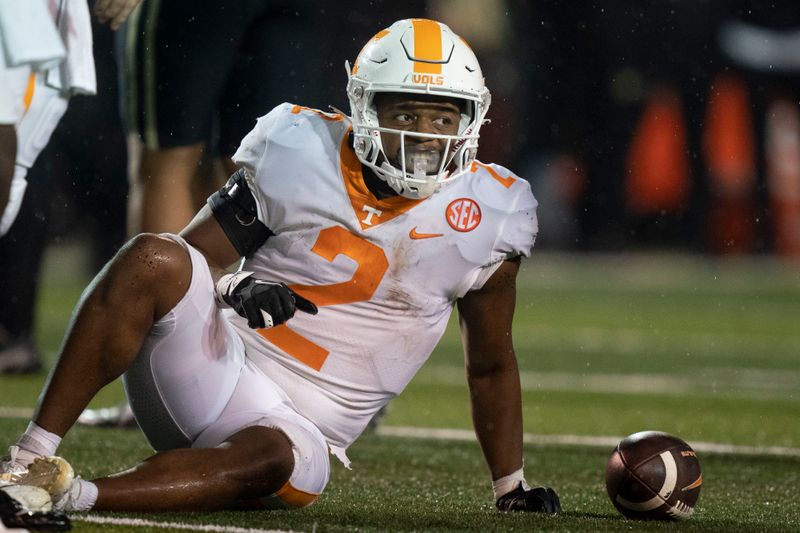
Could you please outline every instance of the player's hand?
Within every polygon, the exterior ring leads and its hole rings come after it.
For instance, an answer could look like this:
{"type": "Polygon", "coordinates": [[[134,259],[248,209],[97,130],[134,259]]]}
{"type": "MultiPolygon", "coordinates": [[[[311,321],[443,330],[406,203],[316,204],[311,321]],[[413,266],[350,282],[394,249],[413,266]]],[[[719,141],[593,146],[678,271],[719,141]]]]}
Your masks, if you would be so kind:
{"type": "Polygon", "coordinates": [[[560,500],[557,494],[552,488],[546,487],[537,487],[525,490],[521,483],[517,488],[498,498],[496,502],[496,507],[501,511],[516,511],[550,513],[553,514],[561,512],[560,500]]]}
{"type": "Polygon", "coordinates": [[[96,0],[94,7],[94,13],[98,21],[102,24],[108,22],[112,30],[117,30],[127,18],[128,16],[142,0],[96,0]]]}
{"type": "Polygon", "coordinates": [[[248,326],[253,329],[268,328],[282,324],[292,317],[297,310],[316,315],[318,310],[315,304],[296,293],[283,283],[273,282],[254,278],[252,272],[239,272],[232,274],[225,274],[216,284],[216,294],[218,301],[222,301],[231,307],[241,316],[248,320],[248,326]]]}

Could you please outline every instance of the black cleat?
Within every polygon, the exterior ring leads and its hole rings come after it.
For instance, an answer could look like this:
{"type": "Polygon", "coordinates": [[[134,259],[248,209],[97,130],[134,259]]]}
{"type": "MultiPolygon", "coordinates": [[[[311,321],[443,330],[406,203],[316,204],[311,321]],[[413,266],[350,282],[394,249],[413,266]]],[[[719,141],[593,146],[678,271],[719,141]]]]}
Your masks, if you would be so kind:
{"type": "Polygon", "coordinates": [[[129,429],[134,428],[138,428],[133,412],[129,404],[126,402],[119,405],[107,408],[91,409],[84,410],[78,419],[77,423],[84,426],[110,428],[124,428],[129,429]]]}
{"type": "Polygon", "coordinates": [[[42,356],[32,339],[28,338],[22,339],[14,339],[9,342],[0,344],[0,374],[26,374],[39,372],[42,368],[42,356]]]}

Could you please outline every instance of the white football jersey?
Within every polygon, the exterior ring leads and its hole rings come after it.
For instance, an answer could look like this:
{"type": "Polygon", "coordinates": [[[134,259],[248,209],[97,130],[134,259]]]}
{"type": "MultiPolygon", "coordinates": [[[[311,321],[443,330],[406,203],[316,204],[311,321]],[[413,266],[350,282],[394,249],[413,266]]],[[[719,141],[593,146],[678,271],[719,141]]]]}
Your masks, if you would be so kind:
{"type": "Polygon", "coordinates": [[[379,408],[402,391],[433,350],[445,330],[454,302],[469,291],[480,288],[505,258],[530,254],[537,231],[536,204],[528,183],[500,166],[476,162],[468,173],[448,183],[428,199],[413,200],[398,196],[379,200],[365,187],[360,164],[350,144],[350,123],[344,115],[326,113],[284,103],[259,120],[233,157],[244,169],[258,205],[259,219],[274,233],[242,267],[264,279],[281,281],[319,306],[318,316],[298,312],[288,323],[268,330],[251,331],[242,318],[230,313],[247,345],[247,355],[287,392],[301,414],[314,421],[333,447],[347,447],[362,431],[379,408]]]}

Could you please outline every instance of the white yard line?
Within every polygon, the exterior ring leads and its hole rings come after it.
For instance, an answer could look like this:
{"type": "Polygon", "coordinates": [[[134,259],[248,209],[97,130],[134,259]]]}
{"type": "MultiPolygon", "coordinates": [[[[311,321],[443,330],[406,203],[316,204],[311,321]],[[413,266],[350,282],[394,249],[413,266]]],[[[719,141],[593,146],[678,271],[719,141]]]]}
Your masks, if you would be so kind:
{"type": "MultiPolygon", "coordinates": [[[[476,437],[473,430],[390,426],[379,426],[376,433],[382,436],[408,438],[465,441],[475,441],[476,437]]],[[[694,450],[705,453],[715,453],[760,456],[777,456],[800,457],[800,448],[773,446],[748,446],[692,441],[691,445],[694,450]]],[[[601,447],[612,449],[620,442],[623,436],[590,436],[568,435],[541,435],[525,433],[523,439],[525,443],[545,445],[573,445],[601,447]]]]}
{"type": "Polygon", "coordinates": [[[294,533],[294,530],[269,530],[205,524],[192,524],[177,522],[147,520],[134,518],[124,518],[100,516],[90,514],[82,515],[71,515],[70,518],[74,521],[85,522],[97,524],[105,524],[125,526],[168,529],[172,529],[221,533],[294,533]]]}
{"type": "Polygon", "coordinates": [[[34,412],[34,408],[18,407],[12,407],[0,406],[0,417],[5,418],[17,418],[28,419],[32,418],[34,412]]]}
{"type": "MultiPolygon", "coordinates": [[[[778,370],[742,369],[710,369],[689,374],[617,373],[592,373],[578,374],[570,372],[546,371],[540,372],[520,371],[521,385],[525,391],[541,391],[548,390],[611,393],[649,394],[657,393],[670,394],[683,394],[688,393],[709,395],[735,393],[753,396],[776,398],[789,398],[800,389],[800,372],[778,370]]],[[[464,385],[466,381],[463,367],[434,364],[424,366],[413,383],[429,383],[449,385],[464,385]]]]}
{"type": "Polygon", "coordinates": [[[662,329],[611,327],[561,327],[551,324],[544,323],[531,325],[515,334],[519,348],[524,348],[529,343],[538,350],[552,349],[573,351],[577,350],[588,354],[612,351],[625,355],[638,355],[644,353],[652,353],[655,349],[658,353],[691,354],[727,358],[734,354],[745,353],[752,357],[772,358],[777,355],[786,358],[796,354],[796,347],[800,341],[800,334],[783,334],[777,339],[772,332],[756,331],[732,331],[725,329],[703,332],[662,329]]]}
{"type": "MultiPolygon", "coordinates": [[[[433,428],[392,426],[378,426],[377,431],[378,436],[463,441],[475,441],[475,436],[473,430],[461,429],[433,428]]],[[[800,457],[800,448],[777,446],[752,446],[692,441],[691,445],[697,451],[710,453],[733,454],[757,456],[779,456],[800,457]]],[[[624,437],[620,436],[544,435],[525,433],[523,439],[525,443],[544,445],[576,445],[613,448],[624,437]]],[[[0,406],[0,418],[31,418],[34,409],[22,408],[4,407],[0,406]]]]}

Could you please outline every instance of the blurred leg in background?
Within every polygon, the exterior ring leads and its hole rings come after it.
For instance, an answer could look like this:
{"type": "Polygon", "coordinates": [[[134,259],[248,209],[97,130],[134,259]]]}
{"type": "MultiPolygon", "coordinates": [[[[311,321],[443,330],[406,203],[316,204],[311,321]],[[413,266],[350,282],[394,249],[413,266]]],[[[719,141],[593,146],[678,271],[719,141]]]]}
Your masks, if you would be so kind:
{"type": "Polygon", "coordinates": [[[205,200],[208,194],[195,198],[192,193],[198,169],[202,161],[222,160],[222,167],[213,163],[222,180],[234,170],[229,159],[241,139],[253,126],[257,118],[282,101],[300,101],[305,105],[320,105],[306,96],[319,89],[314,77],[320,70],[310,59],[316,54],[311,46],[313,29],[307,3],[269,0],[224,4],[210,0],[189,3],[146,0],[134,14],[120,35],[118,45],[125,124],[130,136],[131,154],[139,152],[130,184],[129,235],[141,232],[177,232],[188,223],[205,200]]]}
{"type": "MultiPolygon", "coordinates": [[[[37,93],[35,89],[26,120],[41,116],[31,128],[38,130],[45,126],[56,129],[41,154],[21,144],[17,161],[30,167],[26,177],[28,185],[17,216],[7,235],[0,239],[0,293],[4,294],[4,303],[0,308],[0,373],[38,371],[42,365],[42,358],[35,340],[35,312],[43,253],[49,239],[63,237],[79,225],[84,225],[91,234],[93,268],[99,268],[116,250],[123,241],[124,233],[126,181],[125,176],[126,157],[123,134],[117,110],[116,74],[113,59],[113,38],[110,30],[95,23],[93,29],[98,82],[101,88],[97,97],[76,97],[71,100],[69,109],[62,120],[57,121],[66,106],[66,99],[49,99],[42,104],[43,110],[37,110],[37,93]]],[[[41,147],[45,142],[40,134],[33,144],[41,147]]],[[[21,128],[20,140],[26,138],[21,128]]],[[[48,88],[38,94],[45,95],[48,88]]],[[[20,128],[26,127],[24,120],[20,128]]]]}
{"type": "Polygon", "coordinates": [[[31,172],[28,177],[29,183],[15,223],[11,227],[8,233],[0,239],[0,291],[4,296],[4,303],[0,308],[0,373],[27,373],[40,371],[42,364],[42,357],[34,340],[34,313],[42,255],[46,241],[48,200],[46,183],[31,172]]]}

